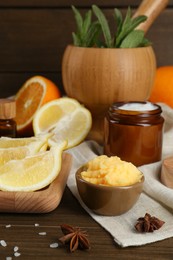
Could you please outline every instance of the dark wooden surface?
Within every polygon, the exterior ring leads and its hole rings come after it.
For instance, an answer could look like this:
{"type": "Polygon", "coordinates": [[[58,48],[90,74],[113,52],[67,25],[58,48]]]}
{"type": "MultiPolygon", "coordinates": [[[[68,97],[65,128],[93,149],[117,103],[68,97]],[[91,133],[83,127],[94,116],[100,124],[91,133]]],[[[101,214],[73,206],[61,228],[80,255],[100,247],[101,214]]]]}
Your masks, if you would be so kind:
{"type": "MultiPolygon", "coordinates": [[[[63,53],[67,45],[72,42],[71,32],[76,28],[73,14],[71,8],[72,4],[79,8],[83,13],[90,8],[93,3],[101,7],[109,20],[113,31],[115,25],[112,13],[114,7],[118,7],[125,12],[129,4],[134,12],[141,1],[139,0],[109,0],[105,1],[101,0],[86,0],[84,1],[76,0],[8,0],[4,1],[0,0],[0,98],[15,94],[25,81],[30,77],[36,75],[44,75],[51,79],[59,86],[63,93],[63,87],[61,75],[61,65],[63,53]]],[[[168,7],[164,11],[156,20],[148,32],[147,37],[152,41],[156,56],[158,66],[173,64],[173,39],[172,35],[173,31],[173,0],[170,0],[168,7]]]]}
{"type": "Polygon", "coordinates": [[[49,259],[92,259],[96,260],[105,259],[130,260],[169,260],[173,259],[173,238],[143,246],[122,248],[115,244],[112,237],[91,218],[83,209],[72,195],[68,188],[66,189],[59,207],[50,213],[44,214],[12,214],[0,213],[0,240],[5,240],[7,244],[7,247],[0,246],[0,259],[6,259],[7,256],[13,256],[13,247],[18,245],[21,256],[16,259],[32,259],[36,260],[49,259]],[[55,241],[56,243],[58,238],[63,236],[59,226],[63,223],[65,223],[80,227],[88,231],[89,238],[91,243],[91,249],[88,251],[82,251],[78,250],[71,254],[66,247],[53,249],[48,246],[55,241]],[[46,232],[46,236],[40,236],[38,232],[46,232]],[[6,228],[7,224],[11,224],[11,228],[6,228]],[[40,227],[34,227],[37,222],[40,227]]]}

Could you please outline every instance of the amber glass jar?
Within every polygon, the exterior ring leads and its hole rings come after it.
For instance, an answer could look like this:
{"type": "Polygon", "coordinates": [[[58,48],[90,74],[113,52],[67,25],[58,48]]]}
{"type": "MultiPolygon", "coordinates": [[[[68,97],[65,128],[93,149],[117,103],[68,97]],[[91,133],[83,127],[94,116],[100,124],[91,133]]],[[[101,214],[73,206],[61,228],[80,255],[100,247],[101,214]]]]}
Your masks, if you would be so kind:
{"type": "Polygon", "coordinates": [[[0,99],[0,137],[4,136],[9,137],[16,137],[16,123],[14,119],[16,115],[16,105],[15,100],[7,99],[0,99]]]}
{"type": "Polygon", "coordinates": [[[104,153],[109,156],[118,156],[123,160],[131,162],[135,165],[138,166],[155,162],[161,159],[162,150],[163,128],[164,119],[161,115],[162,111],[159,105],[148,102],[117,102],[112,105],[109,109],[107,114],[105,118],[104,127],[104,153]]]}

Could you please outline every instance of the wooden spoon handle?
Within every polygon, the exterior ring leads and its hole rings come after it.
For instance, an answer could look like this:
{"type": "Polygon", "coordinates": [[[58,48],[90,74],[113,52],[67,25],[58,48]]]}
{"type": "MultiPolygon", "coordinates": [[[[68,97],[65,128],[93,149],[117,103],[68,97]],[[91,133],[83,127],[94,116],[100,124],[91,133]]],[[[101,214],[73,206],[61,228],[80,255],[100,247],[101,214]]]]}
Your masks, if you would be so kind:
{"type": "Polygon", "coordinates": [[[142,30],[146,33],[159,14],[160,14],[167,5],[169,1],[170,0],[143,0],[136,12],[135,11],[134,17],[138,16],[139,15],[146,15],[148,18],[145,22],[140,24],[137,28],[138,29],[142,30]]]}

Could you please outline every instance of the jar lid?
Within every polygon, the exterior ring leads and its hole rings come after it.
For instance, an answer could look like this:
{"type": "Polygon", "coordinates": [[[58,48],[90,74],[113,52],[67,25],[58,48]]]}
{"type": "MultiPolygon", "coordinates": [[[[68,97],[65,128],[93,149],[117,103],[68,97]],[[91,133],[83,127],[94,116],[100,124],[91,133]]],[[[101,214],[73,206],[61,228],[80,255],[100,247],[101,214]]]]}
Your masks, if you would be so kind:
{"type": "Polygon", "coordinates": [[[0,99],[0,119],[10,119],[15,118],[16,114],[16,103],[14,99],[0,99]]]}

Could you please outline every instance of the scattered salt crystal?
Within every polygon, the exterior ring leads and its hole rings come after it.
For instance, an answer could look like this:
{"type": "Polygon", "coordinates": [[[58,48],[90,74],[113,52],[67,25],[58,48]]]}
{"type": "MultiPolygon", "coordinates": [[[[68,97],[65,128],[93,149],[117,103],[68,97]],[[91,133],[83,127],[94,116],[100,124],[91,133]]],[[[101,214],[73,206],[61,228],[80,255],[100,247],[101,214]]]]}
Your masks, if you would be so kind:
{"type": "Polygon", "coordinates": [[[6,260],[12,260],[12,257],[6,257],[6,260]]]}
{"type": "Polygon", "coordinates": [[[37,234],[42,235],[43,235],[43,236],[47,234],[46,232],[40,232],[37,234]]]}
{"type": "Polygon", "coordinates": [[[52,243],[51,245],[50,243],[50,248],[57,248],[59,246],[58,243],[52,243]]]}
{"type": "Polygon", "coordinates": [[[38,227],[40,225],[37,223],[35,223],[35,227],[38,227]]]}
{"type": "Polygon", "coordinates": [[[22,253],[16,252],[14,254],[15,257],[19,257],[21,254],[22,253]]]}
{"type": "Polygon", "coordinates": [[[6,240],[1,240],[0,243],[3,247],[6,247],[7,245],[8,244],[4,241],[6,240]]]}
{"type": "Polygon", "coordinates": [[[14,252],[18,251],[19,249],[19,247],[17,246],[14,247],[14,252]]]}
{"type": "Polygon", "coordinates": [[[6,228],[10,228],[11,226],[9,223],[7,226],[6,224],[6,228]]]}

